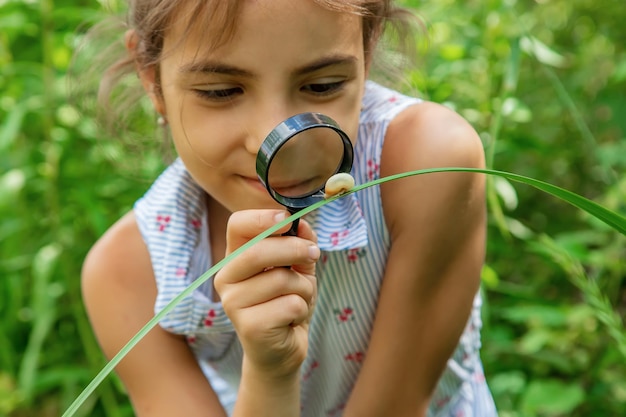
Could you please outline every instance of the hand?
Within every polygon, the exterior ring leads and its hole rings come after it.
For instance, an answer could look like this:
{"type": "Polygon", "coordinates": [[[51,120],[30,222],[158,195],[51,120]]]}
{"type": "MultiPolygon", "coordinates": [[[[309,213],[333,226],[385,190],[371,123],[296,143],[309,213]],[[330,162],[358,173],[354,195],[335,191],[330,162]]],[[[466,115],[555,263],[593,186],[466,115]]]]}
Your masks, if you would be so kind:
{"type": "MultiPolygon", "coordinates": [[[[315,273],[315,263],[320,255],[314,232],[306,222],[301,221],[298,230],[298,236],[281,236],[288,228],[263,240],[245,251],[226,266],[215,276],[214,283],[226,313],[233,323],[243,347],[247,365],[270,377],[280,377],[295,374],[306,356],[308,345],[308,326],[312,315],[317,292],[315,273]]],[[[226,236],[228,254],[235,250],[263,231],[287,217],[285,212],[276,210],[247,210],[234,213],[229,219],[226,236]]]]}

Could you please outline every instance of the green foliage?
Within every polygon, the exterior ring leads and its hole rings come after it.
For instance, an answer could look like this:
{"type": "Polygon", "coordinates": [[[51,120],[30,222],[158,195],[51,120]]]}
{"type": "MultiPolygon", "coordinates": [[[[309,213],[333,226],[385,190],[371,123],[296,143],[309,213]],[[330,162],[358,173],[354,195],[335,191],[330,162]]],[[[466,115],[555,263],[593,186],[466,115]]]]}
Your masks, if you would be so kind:
{"type": "MultiPolygon", "coordinates": [[[[82,261],[91,244],[125,211],[148,184],[146,180],[159,170],[150,154],[133,172],[120,172],[112,155],[124,155],[124,149],[118,141],[104,140],[93,118],[85,117],[68,99],[68,71],[73,51],[83,34],[76,29],[87,21],[93,21],[98,17],[100,6],[96,1],[57,1],[43,0],[38,2],[0,1],[0,178],[0,353],[0,416],[58,416],[105,363],[86,318],[81,299],[79,278],[82,261]]],[[[128,416],[130,409],[118,383],[109,381],[80,413],[92,416],[128,416]]]]}
{"type": "MultiPolygon", "coordinates": [[[[80,265],[90,245],[139,197],[162,166],[158,146],[139,157],[129,155],[120,138],[107,138],[79,104],[68,99],[68,72],[73,51],[82,38],[81,23],[97,21],[102,6],[95,0],[0,1],[0,265],[0,416],[55,416],[61,413],[105,364],[91,332],[82,305],[79,286],[80,265]],[[134,164],[133,170],[118,167],[134,164]]],[[[511,0],[422,2],[406,0],[425,20],[429,42],[418,41],[421,66],[406,70],[407,87],[456,109],[474,125],[483,139],[490,167],[540,179],[576,192],[618,212],[626,213],[626,100],[626,52],[622,41],[626,36],[624,0],[554,0],[534,3],[511,0]]],[[[626,237],[588,215],[538,191],[503,178],[490,181],[490,223],[487,264],[483,274],[486,297],[483,355],[487,376],[502,417],[543,416],[621,416],[626,402],[625,336],[622,324],[626,305],[626,237]]],[[[123,417],[132,414],[120,385],[111,377],[91,396],[78,415],[123,417]]]]}
{"type": "MultiPolygon", "coordinates": [[[[620,39],[625,38],[623,1],[606,2],[553,0],[549,2],[491,1],[443,1],[435,2],[406,1],[417,8],[427,24],[430,44],[421,46],[424,66],[408,72],[411,86],[434,100],[450,105],[471,121],[483,138],[490,167],[522,174],[573,190],[619,212],[626,212],[626,149],[625,132],[626,51],[620,39]]],[[[498,179],[491,181],[489,199],[491,219],[487,263],[482,276],[487,296],[482,358],[501,416],[622,416],[626,399],[623,316],[625,310],[626,238],[587,216],[533,190],[498,179]]]]}

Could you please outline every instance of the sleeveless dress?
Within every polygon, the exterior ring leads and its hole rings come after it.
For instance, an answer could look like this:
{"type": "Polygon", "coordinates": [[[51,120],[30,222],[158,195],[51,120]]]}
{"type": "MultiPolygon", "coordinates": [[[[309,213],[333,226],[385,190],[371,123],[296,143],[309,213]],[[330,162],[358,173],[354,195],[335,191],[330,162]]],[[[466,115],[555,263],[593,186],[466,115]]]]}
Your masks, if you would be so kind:
{"type": "MultiPolygon", "coordinates": [[[[390,237],[384,220],[379,186],[375,186],[345,197],[307,215],[307,220],[316,231],[322,255],[317,267],[318,299],[310,327],[309,348],[307,357],[301,368],[301,400],[303,417],[341,416],[366,354],[385,266],[390,247],[390,237]]],[[[190,176],[180,160],[176,160],[160,176],[145,195],[136,202],[134,209],[140,230],[150,253],[158,290],[155,311],[159,311],[177,295],[211,266],[208,223],[205,193],[190,176]]],[[[185,335],[198,361],[227,411],[231,413],[236,397],[242,361],[242,349],[232,325],[219,302],[213,302],[211,278],[175,307],[159,324],[172,333],[185,335]]],[[[429,408],[428,417],[490,417],[498,415],[485,380],[480,359],[481,297],[477,293],[471,315],[459,343],[438,384],[429,408]]],[[[354,165],[351,173],[358,184],[378,178],[381,153],[387,126],[394,117],[409,106],[419,104],[420,100],[402,95],[370,81],[366,83],[357,141],[354,150],[354,165]]]]}

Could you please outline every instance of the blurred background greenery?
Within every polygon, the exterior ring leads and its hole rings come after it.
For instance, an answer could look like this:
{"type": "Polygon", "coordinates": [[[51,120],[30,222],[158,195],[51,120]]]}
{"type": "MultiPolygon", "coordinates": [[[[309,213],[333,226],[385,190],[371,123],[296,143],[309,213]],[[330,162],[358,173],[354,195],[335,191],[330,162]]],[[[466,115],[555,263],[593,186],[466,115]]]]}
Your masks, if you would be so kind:
{"type": "MultiPolygon", "coordinates": [[[[162,167],[159,146],[132,154],[120,139],[106,137],[91,116],[81,113],[80,105],[68,100],[68,73],[73,52],[84,35],[83,24],[95,23],[101,16],[104,0],[0,0],[0,416],[58,416],[105,364],[84,314],[79,287],[81,261],[92,243],[139,197],[162,167]]],[[[421,15],[427,31],[415,43],[421,62],[404,73],[405,88],[456,109],[474,125],[483,139],[490,166],[547,181],[586,196],[622,214],[626,213],[626,9],[624,0],[444,0],[432,1],[404,0],[421,15]]],[[[622,323],[626,310],[626,237],[539,190],[493,178],[490,182],[490,218],[487,263],[483,275],[485,296],[483,354],[487,376],[502,417],[543,416],[621,416],[626,414],[626,334],[622,323]]],[[[87,402],[79,415],[125,417],[132,414],[120,383],[110,377],[87,402]]]]}

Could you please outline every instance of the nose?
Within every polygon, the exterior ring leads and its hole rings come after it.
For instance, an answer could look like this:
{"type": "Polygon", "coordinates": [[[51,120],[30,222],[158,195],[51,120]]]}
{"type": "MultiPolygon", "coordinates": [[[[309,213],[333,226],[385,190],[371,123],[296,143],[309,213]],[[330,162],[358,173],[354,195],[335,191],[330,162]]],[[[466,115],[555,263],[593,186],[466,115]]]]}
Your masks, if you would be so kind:
{"type": "Polygon", "coordinates": [[[287,101],[281,100],[277,100],[269,101],[256,106],[249,120],[246,121],[247,129],[245,144],[246,150],[251,153],[256,154],[261,146],[263,141],[276,126],[286,119],[296,114],[293,110],[292,106],[288,105],[287,101]]]}

